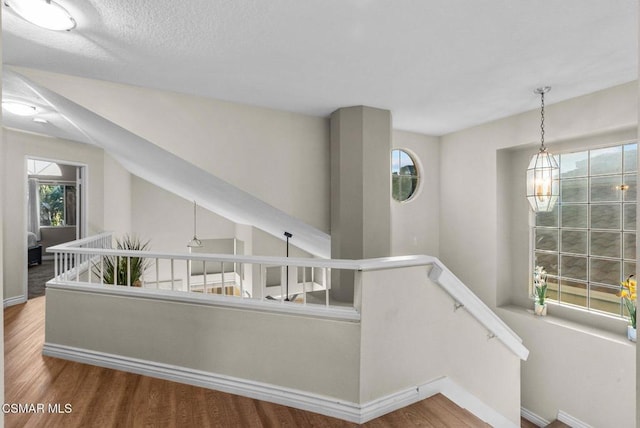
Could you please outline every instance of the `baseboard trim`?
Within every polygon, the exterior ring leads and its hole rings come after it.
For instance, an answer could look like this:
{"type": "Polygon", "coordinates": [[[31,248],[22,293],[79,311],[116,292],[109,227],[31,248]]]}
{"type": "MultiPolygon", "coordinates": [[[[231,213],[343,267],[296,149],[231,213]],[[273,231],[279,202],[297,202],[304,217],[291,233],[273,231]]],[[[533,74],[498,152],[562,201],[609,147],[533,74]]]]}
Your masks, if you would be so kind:
{"type": "Polygon", "coordinates": [[[525,419],[537,425],[537,426],[544,427],[550,424],[551,422],[546,420],[538,415],[527,409],[523,407],[521,407],[521,416],[525,419]]]}
{"type": "Polygon", "coordinates": [[[23,295],[12,297],[3,300],[3,306],[4,308],[20,304],[27,302],[27,297],[23,295]]]}
{"type": "Polygon", "coordinates": [[[557,420],[573,428],[593,428],[592,426],[568,414],[561,410],[559,410],[557,416],[557,420]]]}
{"type": "Polygon", "coordinates": [[[43,347],[43,355],[79,362],[202,387],[301,409],[361,424],[388,413],[415,403],[436,394],[441,393],[458,405],[466,409],[484,421],[496,427],[518,427],[516,425],[469,393],[450,379],[446,377],[439,378],[417,387],[408,389],[362,404],[342,400],[335,398],[276,385],[222,375],[161,363],[50,343],[45,343],[43,347]]]}

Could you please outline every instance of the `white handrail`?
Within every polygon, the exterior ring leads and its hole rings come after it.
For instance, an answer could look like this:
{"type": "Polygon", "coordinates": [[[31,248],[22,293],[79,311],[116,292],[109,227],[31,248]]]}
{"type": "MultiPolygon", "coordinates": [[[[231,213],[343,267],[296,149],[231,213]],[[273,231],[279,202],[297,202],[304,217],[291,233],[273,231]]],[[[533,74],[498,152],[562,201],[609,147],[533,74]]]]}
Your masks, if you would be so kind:
{"type": "MultiPolygon", "coordinates": [[[[160,259],[181,260],[202,262],[235,263],[239,265],[250,264],[260,266],[260,280],[264,285],[265,277],[264,270],[266,266],[289,266],[319,268],[326,270],[337,269],[360,271],[370,271],[423,266],[430,266],[429,279],[438,285],[452,297],[458,307],[462,307],[487,329],[491,337],[496,337],[516,355],[524,361],[528,358],[529,351],[522,343],[522,339],[511,329],[480,299],[468,288],[436,257],[421,255],[402,256],[355,260],[322,259],[316,258],[295,258],[264,256],[243,256],[224,254],[202,253],[197,254],[123,250],[99,248],[85,248],[79,247],[99,239],[105,240],[111,236],[108,232],[96,236],[54,246],[47,249],[49,253],[99,256],[136,257],[150,259],[160,259]]],[[[328,290],[330,286],[326,285],[326,306],[329,307],[328,290]]],[[[306,286],[303,286],[304,301],[306,305],[306,286]]]]}

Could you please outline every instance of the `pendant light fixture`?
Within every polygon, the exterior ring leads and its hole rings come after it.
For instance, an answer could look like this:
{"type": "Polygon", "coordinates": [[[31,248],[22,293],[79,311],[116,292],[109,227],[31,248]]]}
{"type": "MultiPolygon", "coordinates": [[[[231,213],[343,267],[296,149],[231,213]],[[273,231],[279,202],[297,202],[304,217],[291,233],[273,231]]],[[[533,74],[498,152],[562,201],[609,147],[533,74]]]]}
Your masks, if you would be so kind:
{"type": "Polygon", "coordinates": [[[527,198],[534,212],[548,212],[552,211],[559,197],[559,167],[553,155],[549,152],[545,146],[544,141],[545,132],[544,127],[544,97],[546,93],[550,91],[551,87],[548,86],[539,88],[533,91],[541,96],[541,145],[538,153],[532,157],[527,170],[526,181],[526,190],[527,198]]]}
{"type": "Polygon", "coordinates": [[[188,242],[187,247],[192,248],[198,248],[202,247],[202,242],[197,237],[197,232],[196,234],[197,226],[197,204],[195,200],[194,202],[194,210],[193,214],[194,216],[193,220],[194,230],[194,235],[191,241],[188,242]]]}

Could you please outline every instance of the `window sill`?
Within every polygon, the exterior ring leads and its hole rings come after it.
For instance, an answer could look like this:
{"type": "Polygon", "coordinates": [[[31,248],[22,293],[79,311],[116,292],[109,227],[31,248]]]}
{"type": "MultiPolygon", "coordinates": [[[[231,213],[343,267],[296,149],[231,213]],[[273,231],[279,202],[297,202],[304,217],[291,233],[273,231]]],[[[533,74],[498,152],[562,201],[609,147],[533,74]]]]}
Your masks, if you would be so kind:
{"type": "Polygon", "coordinates": [[[540,322],[557,326],[623,345],[635,347],[635,343],[628,340],[626,334],[628,323],[624,320],[603,314],[593,313],[577,308],[566,307],[550,302],[548,305],[548,312],[547,316],[535,316],[532,308],[528,308],[513,304],[510,304],[498,307],[498,313],[504,312],[530,318],[532,322],[540,322]]]}

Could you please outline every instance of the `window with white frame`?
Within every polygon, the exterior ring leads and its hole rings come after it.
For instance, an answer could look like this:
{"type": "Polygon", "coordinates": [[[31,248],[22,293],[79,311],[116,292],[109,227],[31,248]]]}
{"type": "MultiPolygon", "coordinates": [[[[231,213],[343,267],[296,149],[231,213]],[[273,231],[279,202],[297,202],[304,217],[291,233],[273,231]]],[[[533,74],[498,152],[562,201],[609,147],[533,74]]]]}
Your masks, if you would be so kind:
{"type": "Polygon", "coordinates": [[[547,298],[564,305],[570,305],[623,317],[627,315],[625,307],[617,294],[620,289],[620,282],[636,271],[636,219],[637,143],[562,154],[556,156],[560,169],[560,199],[552,212],[535,214],[535,221],[532,229],[533,249],[532,271],[535,266],[543,266],[548,274],[547,298]]]}

